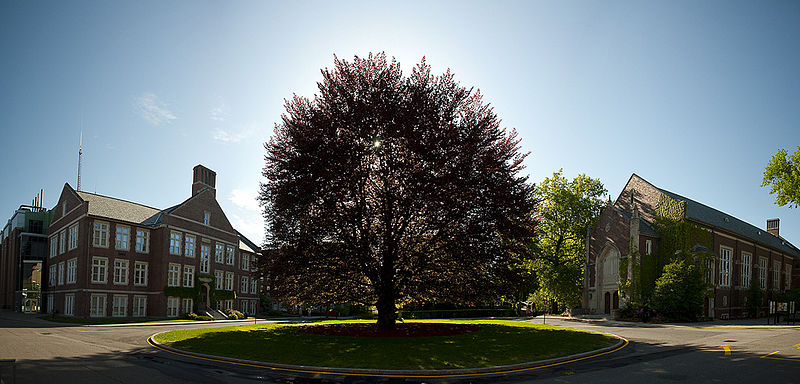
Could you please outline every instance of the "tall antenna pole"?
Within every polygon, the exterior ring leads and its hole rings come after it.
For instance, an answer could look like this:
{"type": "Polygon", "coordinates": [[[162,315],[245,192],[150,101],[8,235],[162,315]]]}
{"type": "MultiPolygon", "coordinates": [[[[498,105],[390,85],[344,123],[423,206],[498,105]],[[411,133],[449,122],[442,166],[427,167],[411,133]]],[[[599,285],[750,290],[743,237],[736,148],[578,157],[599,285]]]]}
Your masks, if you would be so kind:
{"type": "Polygon", "coordinates": [[[78,162],[77,183],[77,190],[80,191],[81,189],[81,182],[82,150],[82,128],[81,126],[80,140],[79,149],[78,162]]]}

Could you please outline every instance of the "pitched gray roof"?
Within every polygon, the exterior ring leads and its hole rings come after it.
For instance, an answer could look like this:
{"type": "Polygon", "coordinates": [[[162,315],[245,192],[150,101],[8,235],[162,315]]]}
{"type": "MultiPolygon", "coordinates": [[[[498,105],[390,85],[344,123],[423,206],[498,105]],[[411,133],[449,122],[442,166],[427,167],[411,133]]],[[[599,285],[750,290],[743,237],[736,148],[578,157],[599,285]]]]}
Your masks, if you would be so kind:
{"type": "MultiPolygon", "coordinates": [[[[640,217],[639,220],[639,228],[640,234],[648,235],[656,238],[660,237],[653,226],[648,222],[644,219],[640,217]]],[[[620,213],[624,217],[630,221],[632,213],[628,212],[622,210],[613,205],[611,207],[620,213]]]]}
{"type": "Polygon", "coordinates": [[[748,239],[794,256],[795,257],[800,257],[800,250],[786,240],[771,234],[766,231],[745,222],[730,215],[695,201],[669,191],[653,186],[661,192],[674,200],[686,202],[686,217],[690,219],[740,235],[748,239]]]}
{"type": "Polygon", "coordinates": [[[76,191],[79,197],[88,203],[88,214],[95,216],[104,217],[116,220],[125,221],[133,223],[142,223],[147,219],[158,213],[158,209],[140,204],[114,198],[90,193],[81,191],[76,191]]]}

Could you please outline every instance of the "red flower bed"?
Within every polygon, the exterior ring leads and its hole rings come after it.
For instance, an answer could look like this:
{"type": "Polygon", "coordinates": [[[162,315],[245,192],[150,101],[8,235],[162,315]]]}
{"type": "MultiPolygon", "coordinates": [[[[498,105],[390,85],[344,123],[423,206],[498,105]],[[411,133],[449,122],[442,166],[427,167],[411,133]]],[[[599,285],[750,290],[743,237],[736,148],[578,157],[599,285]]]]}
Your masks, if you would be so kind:
{"type": "Polygon", "coordinates": [[[332,336],[371,337],[424,337],[449,336],[478,331],[481,327],[477,325],[465,324],[433,323],[400,323],[396,325],[395,329],[388,330],[384,329],[379,329],[375,323],[340,323],[338,324],[324,324],[305,326],[300,328],[300,332],[312,334],[332,336]]]}

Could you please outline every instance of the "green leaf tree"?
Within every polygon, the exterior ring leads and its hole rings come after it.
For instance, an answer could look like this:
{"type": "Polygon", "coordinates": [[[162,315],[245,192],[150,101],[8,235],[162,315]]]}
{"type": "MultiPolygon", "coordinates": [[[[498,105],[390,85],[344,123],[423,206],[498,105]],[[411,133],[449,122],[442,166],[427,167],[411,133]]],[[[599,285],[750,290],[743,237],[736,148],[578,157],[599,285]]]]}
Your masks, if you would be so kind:
{"type": "Polygon", "coordinates": [[[654,293],[652,299],[652,306],[656,313],[671,321],[695,321],[702,312],[705,287],[699,268],[695,266],[694,261],[683,258],[679,258],[665,266],[661,275],[656,281],[654,293]]]}
{"type": "Polygon", "coordinates": [[[580,304],[585,257],[587,228],[593,227],[604,206],[603,197],[607,192],[600,180],[581,174],[570,181],[563,176],[563,170],[559,170],[536,186],[534,190],[534,197],[540,204],[538,212],[540,222],[537,242],[531,246],[538,256],[531,264],[538,281],[538,291],[535,295],[552,298],[561,303],[571,306],[580,304]]]}
{"type": "Polygon", "coordinates": [[[788,152],[784,149],[779,150],[770,160],[765,169],[761,187],[771,186],[770,194],[776,195],[776,204],[781,206],[788,205],[797,208],[800,203],[800,146],[798,146],[796,151],[788,158],[788,152]]]}

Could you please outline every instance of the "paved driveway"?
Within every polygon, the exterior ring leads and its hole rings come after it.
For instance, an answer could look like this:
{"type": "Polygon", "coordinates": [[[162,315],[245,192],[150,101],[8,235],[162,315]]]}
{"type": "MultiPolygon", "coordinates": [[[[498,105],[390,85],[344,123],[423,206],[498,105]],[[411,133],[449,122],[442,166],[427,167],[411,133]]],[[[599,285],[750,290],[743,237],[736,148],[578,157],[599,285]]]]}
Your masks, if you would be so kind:
{"type": "MultiPolygon", "coordinates": [[[[629,324],[603,321],[588,323],[549,318],[546,323],[617,334],[631,341],[627,347],[611,354],[577,362],[510,375],[420,380],[289,374],[188,358],[156,350],[146,344],[146,338],[153,333],[182,327],[176,325],[114,328],[59,325],[16,313],[0,312],[0,358],[17,358],[17,383],[204,383],[288,383],[325,382],[358,383],[385,382],[487,383],[654,383],[675,381],[706,383],[800,383],[800,327],[763,327],[740,323],[717,323],[687,326],[629,324]]],[[[228,324],[194,325],[195,326],[219,326],[228,324]]],[[[541,317],[531,321],[541,322],[541,317]]]]}

